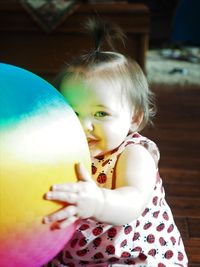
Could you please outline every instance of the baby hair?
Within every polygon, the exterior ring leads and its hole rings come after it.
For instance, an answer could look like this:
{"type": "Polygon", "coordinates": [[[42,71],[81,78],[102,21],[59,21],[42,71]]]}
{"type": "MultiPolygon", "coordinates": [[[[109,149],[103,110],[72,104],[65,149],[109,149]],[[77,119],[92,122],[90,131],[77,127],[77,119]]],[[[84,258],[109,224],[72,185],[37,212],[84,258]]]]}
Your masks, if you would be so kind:
{"type": "Polygon", "coordinates": [[[129,102],[134,108],[135,116],[141,116],[142,120],[139,126],[138,130],[142,130],[147,124],[151,124],[154,116],[156,108],[155,109],[154,95],[150,90],[145,76],[142,70],[136,61],[120,53],[115,50],[114,41],[119,40],[124,44],[125,36],[121,28],[111,23],[104,22],[99,20],[89,19],[86,24],[87,31],[90,33],[94,41],[94,48],[85,53],[83,53],[74,59],[70,64],[66,65],[56,79],[56,83],[55,85],[59,90],[61,84],[63,81],[71,78],[76,79],[82,79],[86,81],[91,79],[100,78],[105,80],[109,83],[118,84],[121,89],[122,94],[125,94],[129,102]],[[105,41],[110,48],[110,51],[104,51],[102,47],[105,41]]]}

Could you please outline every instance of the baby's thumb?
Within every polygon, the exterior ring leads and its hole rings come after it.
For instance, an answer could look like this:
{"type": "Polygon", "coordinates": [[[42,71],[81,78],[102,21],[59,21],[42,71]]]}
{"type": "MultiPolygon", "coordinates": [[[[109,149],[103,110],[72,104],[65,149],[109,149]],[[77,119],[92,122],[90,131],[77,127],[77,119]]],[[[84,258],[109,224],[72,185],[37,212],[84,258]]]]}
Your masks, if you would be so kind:
{"type": "Polygon", "coordinates": [[[79,163],[75,164],[75,170],[78,181],[89,181],[89,182],[93,181],[90,175],[84,166],[83,163],[79,163]]]}

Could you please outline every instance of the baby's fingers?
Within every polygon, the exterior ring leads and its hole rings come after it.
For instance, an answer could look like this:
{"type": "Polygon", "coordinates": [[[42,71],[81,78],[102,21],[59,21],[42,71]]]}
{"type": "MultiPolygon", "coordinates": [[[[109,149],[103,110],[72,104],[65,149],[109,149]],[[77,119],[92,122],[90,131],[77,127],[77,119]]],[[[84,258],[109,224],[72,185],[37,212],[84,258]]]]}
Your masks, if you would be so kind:
{"type": "Polygon", "coordinates": [[[71,216],[73,217],[70,217],[67,219],[63,221],[58,223],[58,227],[62,229],[66,228],[66,227],[75,222],[78,218],[75,216],[71,216]]]}
{"type": "Polygon", "coordinates": [[[54,200],[58,201],[65,202],[72,204],[76,204],[78,199],[78,197],[77,193],[71,192],[69,192],[65,193],[67,192],[55,191],[49,191],[45,196],[46,199],[49,200],[54,200]]]}
{"type": "MultiPolygon", "coordinates": [[[[77,210],[76,206],[69,206],[56,212],[52,214],[45,217],[44,218],[44,223],[52,223],[57,222],[68,219],[70,224],[71,223],[75,220],[76,215],[75,217],[76,213],[77,215],[77,210]],[[72,218],[72,219],[69,218],[73,217],[72,218]]],[[[63,222],[58,223],[60,224],[63,222]]]]}
{"type": "Polygon", "coordinates": [[[79,163],[75,164],[75,170],[78,181],[84,181],[93,182],[93,181],[90,175],[87,170],[82,163],[79,163]]]}
{"type": "Polygon", "coordinates": [[[56,191],[71,192],[77,192],[78,188],[78,187],[77,183],[66,183],[62,184],[56,184],[52,186],[52,191],[56,191]]]}

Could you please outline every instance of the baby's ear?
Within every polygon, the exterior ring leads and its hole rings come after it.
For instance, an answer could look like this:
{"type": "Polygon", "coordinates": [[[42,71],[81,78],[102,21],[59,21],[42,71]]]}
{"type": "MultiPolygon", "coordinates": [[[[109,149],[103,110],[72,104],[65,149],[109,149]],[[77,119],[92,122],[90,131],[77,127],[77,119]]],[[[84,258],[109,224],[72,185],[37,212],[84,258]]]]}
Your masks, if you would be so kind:
{"type": "Polygon", "coordinates": [[[135,112],[132,117],[131,130],[133,132],[137,131],[140,127],[140,125],[142,122],[144,114],[142,112],[138,112],[138,113],[135,114],[135,112]]]}

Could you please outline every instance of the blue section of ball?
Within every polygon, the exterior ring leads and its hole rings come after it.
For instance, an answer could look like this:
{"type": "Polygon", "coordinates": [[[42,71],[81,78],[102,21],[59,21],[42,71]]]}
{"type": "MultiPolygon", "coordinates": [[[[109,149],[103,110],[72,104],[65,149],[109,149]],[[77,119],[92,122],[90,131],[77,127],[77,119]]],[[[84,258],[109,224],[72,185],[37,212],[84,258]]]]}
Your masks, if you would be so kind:
{"type": "Polygon", "coordinates": [[[55,108],[59,105],[59,109],[62,105],[66,108],[66,102],[62,95],[50,84],[43,79],[34,74],[29,71],[23,69],[9,64],[0,63],[0,124],[1,126],[12,121],[12,123],[15,119],[19,120],[22,119],[24,115],[31,114],[37,113],[40,109],[45,109],[46,104],[49,107],[55,108]]]}

